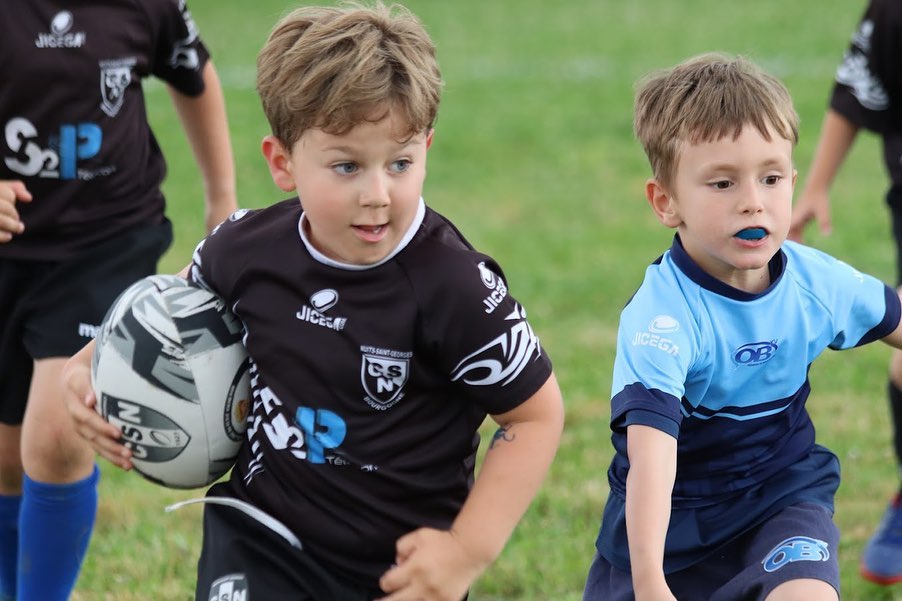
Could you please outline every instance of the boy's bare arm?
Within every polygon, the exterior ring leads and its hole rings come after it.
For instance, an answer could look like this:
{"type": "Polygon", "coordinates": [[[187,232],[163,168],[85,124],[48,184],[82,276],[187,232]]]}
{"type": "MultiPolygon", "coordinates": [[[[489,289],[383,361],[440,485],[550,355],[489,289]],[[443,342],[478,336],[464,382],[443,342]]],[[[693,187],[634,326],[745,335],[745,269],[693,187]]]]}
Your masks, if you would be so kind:
{"type": "Polygon", "coordinates": [[[627,449],[630,465],[626,486],[626,517],[633,585],[637,601],[675,599],[665,581],[663,569],[664,547],[671,511],[671,496],[675,479],[677,442],[674,437],[662,431],[643,425],[629,425],[627,431],[627,449]]]}
{"type": "Polygon", "coordinates": [[[205,63],[203,75],[205,88],[203,93],[195,97],[184,95],[169,86],[169,92],[192,149],[203,178],[205,198],[205,224],[208,232],[237,209],[234,163],[227,120],[225,102],[219,78],[211,61],[205,63]]]}
{"type": "Polygon", "coordinates": [[[477,577],[498,555],[540,487],[557,449],[563,427],[564,414],[561,394],[556,380],[553,375],[532,397],[512,411],[493,417],[500,427],[491,441],[478,477],[465,503],[449,531],[424,528],[402,537],[397,544],[397,565],[381,578],[380,585],[388,594],[383,601],[401,601],[411,599],[448,600],[458,601],[477,577]]]}

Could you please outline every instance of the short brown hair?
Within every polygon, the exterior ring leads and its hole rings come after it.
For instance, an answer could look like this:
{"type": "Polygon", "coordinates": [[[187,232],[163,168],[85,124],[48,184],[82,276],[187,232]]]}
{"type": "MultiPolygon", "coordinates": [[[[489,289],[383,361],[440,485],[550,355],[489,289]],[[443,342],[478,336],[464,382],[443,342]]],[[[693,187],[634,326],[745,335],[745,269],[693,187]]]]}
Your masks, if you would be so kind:
{"type": "Polygon", "coordinates": [[[787,89],[779,80],[763,71],[752,62],[741,57],[732,58],[718,53],[711,53],[692,58],[671,69],[653,74],[640,82],[635,101],[634,130],[648,157],[654,177],[665,186],[672,184],[681,142],[698,143],[715,141],[729,135],[736,139],[746,125],[752,125],[769,141],[771,130],[795,145],[798,141],[799,119],[787,89]]]}
{"type": "Polygon", "coordinates": [[[386,6],[379,2],[371,7],[351,3],[340,7],[301,7],[289,13],[277,23],[257,58],[257,89],[273,134],[289,149],[308,128],[318,128],[333,134],[342,134],[364,121],[379,121],[390,110],[397,110],[405,120],[411,135],[427,130],[433,126],[437,114],[442,84],[440,71],[435,59],[435,47],[420,21],[401,5],[386,6]]]}

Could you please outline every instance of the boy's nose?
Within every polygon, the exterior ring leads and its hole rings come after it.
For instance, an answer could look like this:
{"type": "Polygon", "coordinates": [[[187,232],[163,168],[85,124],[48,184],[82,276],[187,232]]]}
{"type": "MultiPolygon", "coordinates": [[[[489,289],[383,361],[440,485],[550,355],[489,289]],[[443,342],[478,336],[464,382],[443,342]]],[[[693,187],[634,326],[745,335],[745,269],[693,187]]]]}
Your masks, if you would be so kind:
{"type": "Polygon", "coordinates": [[[376,208],[387,206],[390,202],[387,183],[381,174],[376,174],[365,180],[363,189],[360,194],[360,202],[363,207],[376,208]]]}
{"type": "Polygon", "coordinates": [[[763,196],[757,185],[750,185],[742,196],[742,201],[741,208],[743,212],[757,212],[763,210],[763,196]]]}

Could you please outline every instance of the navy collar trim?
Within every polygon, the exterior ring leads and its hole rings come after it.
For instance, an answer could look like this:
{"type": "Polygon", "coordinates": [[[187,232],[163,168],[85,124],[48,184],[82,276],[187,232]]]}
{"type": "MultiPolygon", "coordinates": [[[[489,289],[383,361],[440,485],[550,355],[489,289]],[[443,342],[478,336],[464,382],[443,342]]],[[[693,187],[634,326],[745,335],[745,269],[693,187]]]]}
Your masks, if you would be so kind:
{"type": "Polygon", "coordinates": [[[786,269],[787,257],[781,248],[769,262],[768,267],[771,284],[766,289],[759,293],[751,293],[737,289],[722,282],[704,271],[688,254],[684,248],[678,234],[676,234],[670,252],[671,258],[676,266],[691,280],[703,288],[719,295],[739,301],[751,301],[765,296],[777,286],[786,269]]]}

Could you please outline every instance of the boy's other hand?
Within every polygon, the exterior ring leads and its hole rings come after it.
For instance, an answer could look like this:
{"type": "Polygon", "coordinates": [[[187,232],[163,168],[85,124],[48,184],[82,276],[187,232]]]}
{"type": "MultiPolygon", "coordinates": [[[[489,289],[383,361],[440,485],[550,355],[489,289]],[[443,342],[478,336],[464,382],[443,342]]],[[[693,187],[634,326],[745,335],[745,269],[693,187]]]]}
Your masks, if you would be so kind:
{"type": "Polygon", "coordinates": [[[21,221],[16,206],[16,201],[30,202],[33,198],[21,180],[0,180],[0,243],[10,242],[14,235],[21,234],[24,230],[24,225],[21,221]]]}
{"type": "Polygon", "coordinates": [[[122,437],[120,429],[106,421],[95,409],[97,400],[91,384],[91,376],[90,355],[81,352],[66,363],[63,369],[62,378],[64,387],[66,407],[74,422],[76,432],[90,443],[97,453],[112,463],[127,471],[133,467],[130,460],[132,451],[117,441],[122,437]]]}
{"type": "Polygon", "coordinates": [[[428,528],[421,528],[400,538],[396,545],[397,554],[396,564],[380,578],[380,586],[388,595],[378,601],[460,601],[466,594],[469,587],[488,565],[472,556],[453,532],[428,528]]]}

